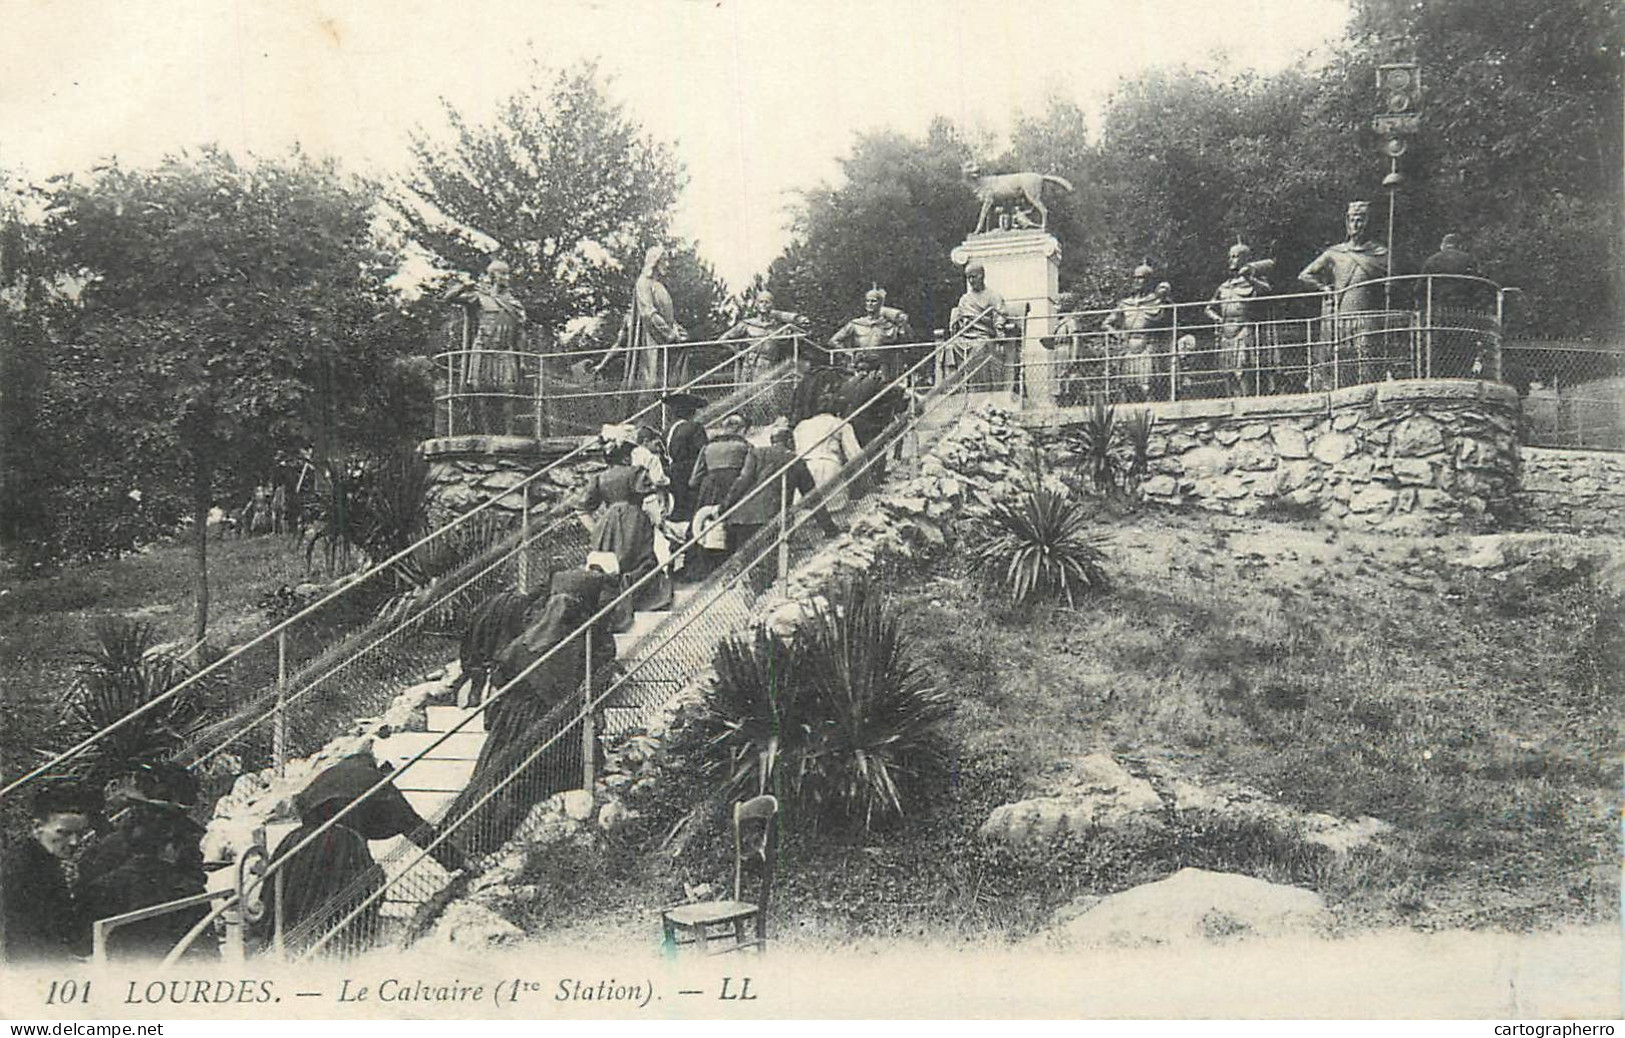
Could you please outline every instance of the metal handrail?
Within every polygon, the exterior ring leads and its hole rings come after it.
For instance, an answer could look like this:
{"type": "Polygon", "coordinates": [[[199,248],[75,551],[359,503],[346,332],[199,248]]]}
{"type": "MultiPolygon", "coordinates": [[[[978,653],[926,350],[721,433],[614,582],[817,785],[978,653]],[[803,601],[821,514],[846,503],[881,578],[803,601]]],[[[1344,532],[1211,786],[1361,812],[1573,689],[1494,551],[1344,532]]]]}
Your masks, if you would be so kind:
{"type": "MultiPolygon", "coordinates": [[[[430,543],[496,507],[497,502],[519,493],[565,463],[576,459],[595,445],[596,437],[585,437],[583,442],[564,455],[460,515],[360,574],[357,578],[338,587],[185,678],[172,687],[67,749],[60,752],[0,788],[0,800],[67,761],[73,759],[111,734],[161,706],[255,648],[282,634],[393,567],[430,543]]],[[[731,356],[672,391],[679,391],[696,385],[703,379],[735,361],[731,356]]],[[[657,398],[624,421],[634,421],[663,406],[657,398]]]]}
{"type": "MultiPolygon", "coordinates": [[[[635,581],[612,600],[495,691],[491,691],[458,722],[401,763],[296,844],[268,864],[249,892],[259,887],[385,785],[394,784],[414,766],[487,711],[488,707],[582,637],[587,636],[602,620],[636,598],[649,583],[661,576],[658,568],[635,581]]],[[[892,391],[903,388],[916,371],[936,358],[927,356],[871,397],[819,439],[765,479],[780,479],[828,440],[851,427],[852,419],[874,407],[892,391]]],[[[320,942],[305,953],[307,957],[356,917],[394,883],[392,879],[336,924],[320,942]]],[[[444,828],[422,853],[428,854],[444,840],[445,835],[473,813],[473,808],[455,823],[444,828]]],[[[202,930],[191,934],[165,959],[166,965],[179,957],[202,930]]],[[[699,547],[699,535],[692,533],[689,539],[673,549],[675,555],[699,547]]],[[[723,522],[746,504],[743,500],[719,513],[716,521],[723,522]]],[[[215,914],[228,910],[241,899],[241,891],[217,909],[215,914]]]]}
{"type": "MultiPolygon", "coordinates": [[[[644,587],[661,576],[659,567],[632,583],[616,597],[495,691],[425,749],[414,755],[334,817],[333,821],[387,783],[392,782],[432,750],[483,713],[489,704],[526,680],[528,676],[583,637],[589,636],[597,625],[627,602],[634,601],[644,587]]],[[[406,868],[372,892],[299,957],[299,962],[308,959],[380,897],[482,806],[583,719],[608,695],[607,691],[590,702],[583,698],[583,709],[484,794],[458,820],[439,827],[439,831],[406,868]]],[[[914,373],[936,359],[928,355],[877,392],[818,440],[799,452],[790,461],[763,478],[764,483],[785,478],[795,465],[803,462],[831,438],[852,427],[851,419],[882,402],[893,391],[903,389],[914,373]]],[[[327,828],[325,824],[267,869],[267,876],[282,862],[289,859],[327,828]]],[[[671,550],[674,555],[699,547],[701,537],[693,533],[687,541],[671,550]]],[[[746,505],[746,498],[721,511],[716,520],[722,523],[746,505]]],[[[962,370],[973,366],[969,360],[962,370]]],[[[611,687],[618,689],[624,680],[611,687]]]]}

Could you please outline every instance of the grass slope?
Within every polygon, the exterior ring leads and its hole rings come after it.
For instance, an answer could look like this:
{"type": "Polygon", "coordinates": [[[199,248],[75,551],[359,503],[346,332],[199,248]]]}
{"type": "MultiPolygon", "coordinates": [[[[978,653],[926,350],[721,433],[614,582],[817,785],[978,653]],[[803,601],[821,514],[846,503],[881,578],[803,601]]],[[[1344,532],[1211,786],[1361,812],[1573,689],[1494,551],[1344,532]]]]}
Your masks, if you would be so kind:
{"type": "MultiPolygon", "coordinates": [[[[1012,615],[990,604],[958,568],[896,582],[918,653],[959,705],[951,730],[960,755],[949,788],[899,830],[862,839],[787,833],[773,915],[780,938],[817,944],[899,936],[946,940],[1024,936],[1078,896],[1111,893],[1193,864],[1301,884],[1323,893],[1348,929],[1388,925],[1525,929],[1618,917],[1621,616],[1618,595],[1572,557],[1484,573],[1458,567],[1465,540],[1359,536],[1285,524],[1160,512],[1107,520],[1115,590],[1078,609],[1012,615]],[[993,806],[1062,785],[1073,759],[1092,750],[1112,750],[1133,770],[1155,761],[1201,781],[1242,781],[1298,809],[1386,819],[1396,827],[1379,848],[1336,858],[1258,824],[1172,827],[1164,836],[1126,838],[1102,832],[1029,855],[982,844],[975,832],[993,806]]],[[[702,780],[679,765],[637,823],[603,847],[564,846],[535,864],[516,900],[551,943],[655,939],[657,907],[682,900],[684,885],[728,876],[726,836],[717,825],[675,861],[652,850],[673,820],[705,794],[702,780]]]]}

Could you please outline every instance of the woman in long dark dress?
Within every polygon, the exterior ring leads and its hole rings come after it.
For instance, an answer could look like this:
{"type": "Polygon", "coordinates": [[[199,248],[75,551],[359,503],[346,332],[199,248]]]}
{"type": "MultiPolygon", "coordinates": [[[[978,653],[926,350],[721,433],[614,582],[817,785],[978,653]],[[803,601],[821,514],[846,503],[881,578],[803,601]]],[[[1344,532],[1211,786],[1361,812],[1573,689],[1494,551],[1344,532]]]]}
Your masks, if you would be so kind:
{"type": "MultiPolygon", "coordinates": [[[[591,532],[592,551],[615,554],[621,590],[630,588],[661,567],[655,549],[655,528],[643,505],[643,498],[655,488],[644,470],[630,464],[633,448],[631,444],[617,444],[610,450],[611,467],[591,477],[583,487],[575,508],[584,516],[591,532]]],[[[671,608],[673,594],[669,576],[663,572],[641,584],[637,593],[616,615],[617,629],[629,627],[633,610],[662,610],[671,608]]]]}
{"type": "MultiPolygon", "coordinates": [[[[387,877],[371,855],[368,841],[404,836],[420,846],[428,846],[438,832],[422,818],[392,783],[373,789],[387,774],[367,752],[342,759],[318,775],[293,799],[302,824],[279,843],[272,862],[292,856],[282,868],[284,946],[293,954],[309,948],[358,908],[362,909],[323,948],[335,954],[361,952],[374,943],[382,898],[367,899],[384,887],[387,877]],[[299,851],[293,850],[352,803],[359,805],[299,851]]],[[[447,871],[455,871],[463,865],[462,854],[451,841],[443,841],[429,852],[447,871]]],[[[275,920],[277,883],[272,877],[265,885],[266,918],[275,920]]]]}
{"type": "MultiPolygon", "coordinates": [[[[519,680],[489,703],[485,715],[487,736],[469,784],[445,815],[453,821],[474,810],[464,827],[463,847],[479,855],[497,850],[513,835],[534,805],[554,793],[581,786],[581,739],[576,731],[563,732],[580,709],[552,711],[582,686],[589,657],[586,636],[568,637],[613,599],[613,585],[604,574],[579,568],[554,574],[549,597],[528,616],[524,632],[498,656],[499,688],[523,674],[519,680]],[[524,765],[525,758],[557,734],[559,739],[535,760],[524,765]],[[559,651],[529,672],[525,671],[564,641],[559,651]],[[512,773],[515,778],[497,788],[512,773]]],[[[594,689],[604,688],[611,679],[615,656],[614,635],[605,619],[593,625],[591,654],[594,689]]]]}

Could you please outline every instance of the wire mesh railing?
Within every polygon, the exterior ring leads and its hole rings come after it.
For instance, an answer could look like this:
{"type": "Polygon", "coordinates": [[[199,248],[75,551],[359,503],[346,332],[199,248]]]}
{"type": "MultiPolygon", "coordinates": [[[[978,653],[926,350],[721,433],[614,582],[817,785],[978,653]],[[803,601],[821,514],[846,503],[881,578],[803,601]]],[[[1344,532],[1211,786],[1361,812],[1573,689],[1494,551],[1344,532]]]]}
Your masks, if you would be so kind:
{"type": "Polygon", "coordinates": [[[1522,441],[1527,446],[1625,451],[1625,348],[1587,343],[1525,340],[1509,340],[1503,343],[1504,379],[1518,390],[1523,408],[1522,441]]]}
{"type": "MultiPolygon", "coordinates": [[[[175,758],[195,765],[222,764],[200,772],[217,784],[204,795],[216,793],[237,774],[279,765],[332,737],[334,725],[378,712],[396,690],[400,677],[445,662],[450,646],[433,635],[457,628],[463,608],[504,586],[524,585],[531,566],[581,552],[579,530],[557,514],[534,515],[542,501],[559,495],[550,478],[565,466],[582,460],[598,441],[591,436],[569,452],[276,623],[121,718],[25,771],[0,789],[0,798],[12,797],[43,777],[74,773],[103,748],[148,726],[169,726],[178,712],[206,719],[185,730],[175,758]],[[518,509],[518,519],[504,518],[503,505],[518,509]]],[[[740,385],[716,375],[734,363],[728,359],[680,388],[710,401],[700,416],[738,409],[753,414],[784,406],[796,373],[790,362],[766,372],[759,381],[740,385]]],[[[616,421],[659,421],[659,395],[649,395],[635,411],[615,414],[616,421]]]]}
{"type": "Polygon", "coordinates": [[[764,335],[653,345],[620,345],[612,348],[573,350],[455,348],[439,352],[434,359],[439,376],[435,400],[436,436],[478,435],[514,435],[539,439],[588,434],[635,411],[666,393],[677,390],[715,397],[761,382],[775,369],[802,356],[804,336],[792,325],[764,335]]]}
{"type": "MultiPolygon", "coordinates": [[[[468,787],[436,818],[432,837],[381,862],[380,875],[359,876],[332,906],[290,926],[283,946],[303,954],[348,954],[377,941],[383,929],[385,904],[424,905],[445,889],[448,877],[432,853],[454,837],[461,848],[487,860],[524,825],[531,808],[551,793],[590,785],[604,710],[641,711],[669,697],[687,673],[708,662],[716,639],[748,612],[750,593],[741,598],[736,592],[770,584],[761,569],[769,557],[782,574],[792,558],[814,549],[816,537],[801,536],[807,518],[847,508],[876,482],[871,478],[907,434],[940,427],[955,406],[965,406],[964,387],[986,364],[985,353],[929,393],[909,415],[895,419],[796,509],[781,508],[780,519],[753,536],[684,608],[667,620],[641,643],[655,645],[626,661],[616,661],[605,619],[637,596],[656,573],[645,575],[595,612],[592,603],[580,603],[571,620],[580,624],[453,726],[436,744],[485,723],[490,730],[468,787]],[[674,656],[678,633],[692,630],[705,637],[685,639],[674,656]],[[507,710],[497,707],[509,696],[507,710]]],[[[799,452],[802,462],[871,408],[887,407],[912,372],[891,382],[845,420],[799,452]]],[[[405,762],[388,781],[399,780],[428,750],[405,762]]],[[[763,488],[788,475],[789,463],[763,481],[763,488]]],[[[723,513],[723,523],[748,502],[742,500],[723,513]]],[[[693,538],[677,551],[699,550],[693,538]]]]}
{"type": "MultiPolygon", "coordinates": [[[[1139,403],[1298,393],[1408,378],[1501,379],[1503,289],[1486,279],[1449,275],[1419,275],[1377,279],[1341,292],[1274,293],[1263,287],[1250,294],[1220,293],[1210,300],[1180,302],[1151,291],[1104,308],[1059,310],[1046,316],[1013,312],[1022,301],[1005,300],[1011,332],[990,340],[992,357],[977,389],[1016,393],[1027,410],[1104,403],[1139,403]]],[[[967,341],[961,336],[959,349],[939,347],[939,372],[950,372],[967,341]]],[[[896,347],[884,346],[851,350],[888,357],[896,347]]]]}

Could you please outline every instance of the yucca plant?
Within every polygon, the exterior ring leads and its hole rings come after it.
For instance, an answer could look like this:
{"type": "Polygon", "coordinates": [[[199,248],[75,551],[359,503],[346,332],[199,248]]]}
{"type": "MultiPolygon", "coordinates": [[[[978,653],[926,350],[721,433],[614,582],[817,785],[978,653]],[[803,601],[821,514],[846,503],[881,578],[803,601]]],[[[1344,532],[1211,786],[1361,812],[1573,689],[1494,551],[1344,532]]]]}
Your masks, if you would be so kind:
{"type": "Polygon", "coordinates": [[[812,808],[815,817],[836,817],[848,827],[867,829],[904,818],[912,802],[945,772],[947,754],[939,727],[951,714],[951,705],[910,654],[897,613],[871,583],[857,580],[843,588],[837,605],[821,604],[798,634],[802,646],[798,676],[820,722],[811,742],[787,765],[786,783],[797,803],[812,808]]]}
{"type": "Polygon", "coordinates": [[[1079,430],[1079,436],[1083,449],[1083,465],[1095,490],[1099,493],[1108,493],[1116,487],[1119,463],[1112,451],[1116,425],[1114,408],[1097,399],[1079,430]]]}
{"type": "MultiPolygon", "coordinates": [[[[73,745],[129,715],[189,676],[191,670],[177,654],[155,647],[156,639],[151,625],[114,617],[96,625],[94,646],[75,654],[75,676],[66,700],[60,729],[65,744],[73,745]]],[[[167,759],[203,721],[204,691],[193,686],[114,731],[74,758],[73,767],[77,773],[98,783],[140,764],[153,764],[167,759]]]]}
{"type": "Polygon", "coordinates": [[[720,643],[713,662],[716,678],[707,695],[704,729],[710,751],[711,771],[720,778],[718,796],[732,800],[768,791],[773,785],[775,771],[787,748],[793,754],[804,748],[813,726],[799,715],[800,700],[797,679],[800,655],[795,641],[759,630],[753,638],[732,638],[720,643]]]}
{"type": "Polygon", "coordinates": [[[998,586],[1014,604],[1025,605],[1039,600],[1063,598],[1074,608],[1080,595],[1106,588],[1108,582],[1104,567],[1103,537],[1091,531],[1091,516],[1083,503],[1067,494],[1045,487],[1036,482],[1013,500],[1002,500],[994,504],[983,521],[981,535],[972,541],[970,548],[971,569],[998,586]]]}
{"type": "Polygon", "coordinates": [[[825,821],[865,830],[902,819],[946,761],[939,725],[951,713],[948,700],[931,687],[924,673],[911,658],[897,616],[878,593],[861,581],[838,590],[834,604],[818,607],[791,639],[759,632],[753,640],[735,639],[722,643],[714,660],[717,680],[708,695],[703,725],[713,769],[720,779],[718,798],[731,799],[765,790],[776,793],[789,811],[815,825],[825,821]]]}
{"type": "Polygon", "coordinates": [[[1121,424],[1129,450],[1129,460],[1122,473],[1122,488],[1128,492],[1136,491],[1149,473],[1149,450],[1154,418],[1148,410],[1141,410],[1134,413],[1121,424]]]}

